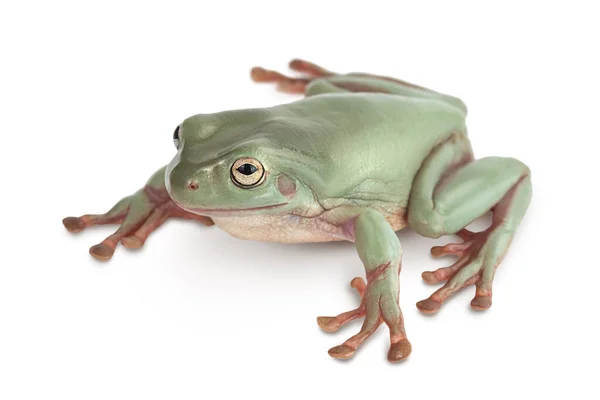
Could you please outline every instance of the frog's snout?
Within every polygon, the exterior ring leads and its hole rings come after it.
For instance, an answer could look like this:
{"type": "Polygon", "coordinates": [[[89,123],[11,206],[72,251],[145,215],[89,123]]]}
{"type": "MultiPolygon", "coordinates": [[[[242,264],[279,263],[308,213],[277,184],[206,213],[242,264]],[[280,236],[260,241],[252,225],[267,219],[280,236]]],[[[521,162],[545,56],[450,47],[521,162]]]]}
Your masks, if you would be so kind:
{"type": "Polygon", "coordinates": [[[177,157],[168,165],[165,177],[167,191],[172,200],[181,207],[186,208],[196,205],[203,201],[207,201],[205,197],[210,196],[212,190],[207,189],[207,184],[211,183],[207,169],[199,168],[195,165],[183,162],[177,157]]]}

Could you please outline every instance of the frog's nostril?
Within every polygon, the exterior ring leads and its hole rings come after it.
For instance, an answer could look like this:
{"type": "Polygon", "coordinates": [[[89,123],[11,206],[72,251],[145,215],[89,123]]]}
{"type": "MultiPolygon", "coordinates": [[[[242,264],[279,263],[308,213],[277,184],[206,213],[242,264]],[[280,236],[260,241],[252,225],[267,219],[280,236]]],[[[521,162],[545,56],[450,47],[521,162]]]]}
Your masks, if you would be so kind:
{"type": "Polygon", "coordinates": [[[199,186],[197,181],[191,181],[188,185],[188,189],[192,191],[193,191],[197,190],[199,186]]]}

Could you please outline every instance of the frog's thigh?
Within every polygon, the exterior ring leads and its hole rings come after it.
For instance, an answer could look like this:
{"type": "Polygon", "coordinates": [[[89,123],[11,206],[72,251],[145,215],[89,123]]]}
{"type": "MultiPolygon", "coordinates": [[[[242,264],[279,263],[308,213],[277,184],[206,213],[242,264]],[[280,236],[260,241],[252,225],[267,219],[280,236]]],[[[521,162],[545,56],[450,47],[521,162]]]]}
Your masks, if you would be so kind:
{"type": "Polygon", "coordinates": [[[456,164],[462,153],[459,148],[460,144],[451,140],[437,148],[424,163],[413,184],[408,209],[408,221],[412,229],[425,236],[435,238],[443,235],[456,233],[473,221],[488,212],[510,193],[511,189],[520,188],[519,196],[511,196],[515,201],[511,201],[511,213],[503,216],[501,223],[507,228],[514,231],[522,218],[529,203],[531,188],[528,167],[514,158],[489,157],[467,163],[452,170],[452,166],[456,164]]]}

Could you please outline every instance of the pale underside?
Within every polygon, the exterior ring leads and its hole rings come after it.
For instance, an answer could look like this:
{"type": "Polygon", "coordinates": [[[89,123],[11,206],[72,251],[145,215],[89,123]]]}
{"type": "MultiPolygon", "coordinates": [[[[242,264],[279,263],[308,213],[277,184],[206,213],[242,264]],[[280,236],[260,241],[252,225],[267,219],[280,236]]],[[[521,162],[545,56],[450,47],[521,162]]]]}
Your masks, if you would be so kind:
{"type": "MultiPolygon", "coordinates": [[[[304,217],[287,213],[277,214],[266,214],[242,216],[211,216],[216,226],[239,239],[289,243],[326,242],[333,241],[354,241],[353,234],[346,229],[346,223],[333,223],[328,220],[328,214],[335,210],[331,210],[316,217],[304,217]]],[[[406,213],[404,209],[399,208],[390,212],[386,218],[395,231],[399,231],[407,226],[406,213]]]]}

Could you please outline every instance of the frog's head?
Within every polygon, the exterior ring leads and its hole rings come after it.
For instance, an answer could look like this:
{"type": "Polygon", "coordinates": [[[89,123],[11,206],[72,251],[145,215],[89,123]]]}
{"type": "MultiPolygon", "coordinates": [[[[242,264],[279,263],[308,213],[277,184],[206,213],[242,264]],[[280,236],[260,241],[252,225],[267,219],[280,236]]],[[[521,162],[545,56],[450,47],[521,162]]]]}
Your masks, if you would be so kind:
{"type": "Polygon", "coordinates": [[[178,153],[166,169],[166,186],[170,196],[180,207],[197,214],[212,216],[228,216],[242,214],[279,213],[308,206],[314,197],[311,191],[299,182],[294,171],[293,162],[286,158],[279,146],[270,140],[269,136],[248,128],[253,125],[225,124],[216,124],[205,116],[199,115],[186,120],[176,128],[173,137],[178,153]]]}

